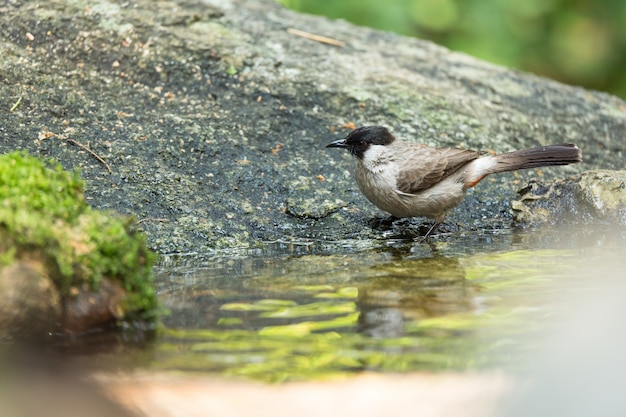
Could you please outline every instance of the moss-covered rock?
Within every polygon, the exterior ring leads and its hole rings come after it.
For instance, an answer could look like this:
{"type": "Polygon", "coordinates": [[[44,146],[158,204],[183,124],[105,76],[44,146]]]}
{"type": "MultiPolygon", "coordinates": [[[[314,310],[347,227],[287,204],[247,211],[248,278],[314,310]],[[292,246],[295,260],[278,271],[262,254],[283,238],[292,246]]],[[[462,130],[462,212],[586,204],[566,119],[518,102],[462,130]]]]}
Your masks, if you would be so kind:
{"type": "Polygon", "coordinates": [[[57,163],[50,160],[42,161],[23,152],[13,152],[0,156],[0,264],[3,279],[0,285],[4,291],[0,295],[0,312],[11,319],[0,323],[6,325],[0,332],[6,335],[24,335],[22,320],[36,320],[40,312],[54,310],[55,323],[60,323],[60,327],[43,326],[44,331],[80,331],[114,320],[153,317],[158,304],[152,282],[151,271],[154,255],[147,249],[144,237],[134,229],[134,219],[92,209],[86,204],[83,192],[83,182],[77,172],[67,172],[57,163]],[[37,308],[29,307],[29,313],[22,315],[26,311],[16,307],[15,299],[32,297],[32,289],[46,288],[51,283],[55,289],[44,293],[60,294],[61,302],[60,308],[52,301],[37,308]],[[40,284],[26,285],[18,280],[35,280],[40,284]],[[28,271],[22,274],[8,273],[11,271],[28,271]],[[13,301],[9,302],[6,294],[11,294],[13,301]]]}

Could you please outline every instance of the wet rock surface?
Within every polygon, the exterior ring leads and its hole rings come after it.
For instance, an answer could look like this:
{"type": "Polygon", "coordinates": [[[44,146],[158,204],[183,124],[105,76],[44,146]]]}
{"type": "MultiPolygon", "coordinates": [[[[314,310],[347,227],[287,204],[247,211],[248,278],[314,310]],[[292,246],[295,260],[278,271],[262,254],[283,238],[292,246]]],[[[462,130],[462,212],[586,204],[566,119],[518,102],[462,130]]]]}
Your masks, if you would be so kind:
{"type": "MultiPolygon", "coordinates": [[[[503,151],[549,143],[576,142],[583,151],[584,165],[542,170],[542,181],[570,176],[590,168],[619,169],[624,168],[623,140],[626,129],[626,104],[619,99],[491,65],[426,42],[288,11],[272,1],[97,1],[86,4],[63,0],[17,1],[0,4],[0,152],[26,148],[34,155],[57,158],[68,169],[80,168],[86,183],[87,200],[90,205],[137,216],[152,248],[162,253],[201,251],[258,246],[269,241],[330,241],[385,238],[385,233],[371,227],[370,219],[383,215],[360,194],[352,178],[350,156],[324,150],[324,145],[361,124],[387,125],[397,136],[435,145],[503,151]],[[294,35],[290,27],[344,41],[344,46],[329,45],[294,35]]],[[[488,229],[509,226],[512,216],[508,201],[515,198],[514,190],[540,173],[535,171],[518,175],[508,174],[486,179],[448,218],[447,230],[488,229]]],[[[421,228],[422,218],[403,222],[403,231],[392,225],[391,234],[409,235],[421,228]]]]}
{"type": "Polygon", "coordinates": [[[523,224],[590,224],[597,223],[622,226],[626,225],[626,171],[593,170],[584,173],[574,178],[557,181],[547,184],[539,182],[531,182],[525,187],[519,190],[520,198],[511,203],[516,221],[523,224]]]}

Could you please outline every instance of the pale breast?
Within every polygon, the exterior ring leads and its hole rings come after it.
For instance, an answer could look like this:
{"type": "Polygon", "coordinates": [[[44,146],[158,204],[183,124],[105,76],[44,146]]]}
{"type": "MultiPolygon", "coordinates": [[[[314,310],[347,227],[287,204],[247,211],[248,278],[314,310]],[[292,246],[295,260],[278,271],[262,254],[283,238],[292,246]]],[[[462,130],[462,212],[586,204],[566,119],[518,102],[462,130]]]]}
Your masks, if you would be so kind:
{"type": "Polygon", "coordinates": [[[458,204],[464,198],[464,189],[463,182],[457,175],[453,175],[427,189],[414,194],[404,193],[398,190],[397,179],[399,166],[393,157],[399,152],[394,152],[391,156],[382,145],[369,150],[363,159],[357,161],[355,168],[355,178],[362,193],[366,196],[368,200],[380,209],[390,213],[396,217],[411,217],[420,216],[436,218],[443,215],[447,211],[458,204]]]}

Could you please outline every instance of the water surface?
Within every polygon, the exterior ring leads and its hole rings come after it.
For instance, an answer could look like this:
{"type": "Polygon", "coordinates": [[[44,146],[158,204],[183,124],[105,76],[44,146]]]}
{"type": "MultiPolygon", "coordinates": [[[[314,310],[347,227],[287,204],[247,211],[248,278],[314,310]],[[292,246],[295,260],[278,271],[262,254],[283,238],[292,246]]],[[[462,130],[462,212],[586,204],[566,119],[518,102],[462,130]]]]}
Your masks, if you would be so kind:
{"type": "Polygon", "coordinates": [[[626,247],[624,235],[601,227],[586,231],[555,228],[517,233],[511,230],[479,234],[444,236],[425,244],[408,241],[385,241],[367,249],[357,242],[323,242],[273,243],[266,248],[219,254],[162,257],[156,280],[161,302],[170,311],[153,338],[133,340],[132,331],[116,336],[114,343],[85,339],[84,345],[101,348],[87,355],[83,345],[79,354],[106,367],[154,369],[239,376],[266,381],[300,380],[353,374],[364,371],[385,372],[510,369],[524,367],[528,356],[541,349],[540,334],[546,332],[559,308],[553,301],[557,294],[593,287],[593,280],[570,279],[582,268],[606,257],[622,257],[626,247]]]}

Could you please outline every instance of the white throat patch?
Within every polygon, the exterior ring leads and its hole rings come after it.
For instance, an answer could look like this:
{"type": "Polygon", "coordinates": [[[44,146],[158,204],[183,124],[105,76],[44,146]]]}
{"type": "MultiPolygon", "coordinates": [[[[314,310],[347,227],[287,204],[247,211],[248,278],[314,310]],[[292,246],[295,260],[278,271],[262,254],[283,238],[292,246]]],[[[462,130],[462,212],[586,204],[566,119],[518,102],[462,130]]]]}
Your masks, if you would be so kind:
{"type": "Polygon", "coordinates": [[[386,146],[382,145],[371,145],[364,154],[363,157],[362,162],[365,168],[370,171],[377,174],[386,169],[389,163],[393,162],[389,151],[386,146]]]}

